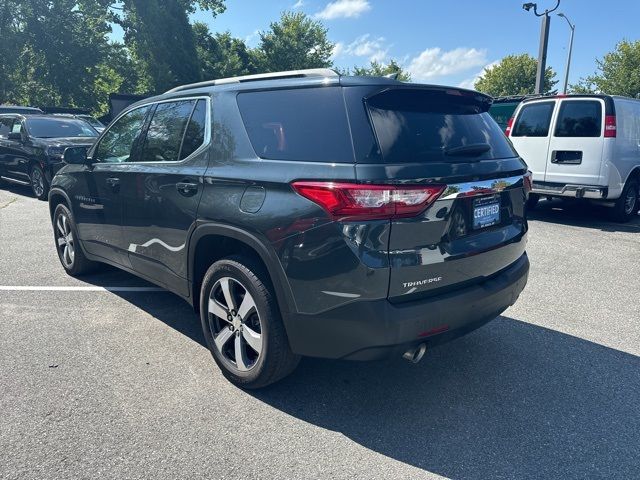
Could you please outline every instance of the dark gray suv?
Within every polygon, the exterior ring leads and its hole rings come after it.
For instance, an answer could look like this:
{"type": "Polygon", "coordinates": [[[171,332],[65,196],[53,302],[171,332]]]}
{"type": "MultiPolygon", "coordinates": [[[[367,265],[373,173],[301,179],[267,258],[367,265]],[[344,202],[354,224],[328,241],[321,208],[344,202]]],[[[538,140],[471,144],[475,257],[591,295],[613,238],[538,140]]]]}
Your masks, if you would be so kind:
{"type": "Polygon", "coordinates": [[[397,355],[417,362],[427,347],[460,336],[494,318],[515,302],[527,281],[529,264],[525,250],[527,227],[524,205],[531,185],[527,169],[487,111],[492,99],[480,93],[456,88],[403,83],[389,78],[343,77],[330,70],[308,70],[225,79],[184,86],[130,106],[103,133],[91,149],[68,148],[64,156],[66,164],[53,179],[49,200],[56,246],[63,267],[71,275],[85,274],[99,262],[112,264],[175,292],[199,310],[205,337],[216,363],[231,381],[247,389],[265,386],[292,372],[301,356],[367,360],[397,355]]]}

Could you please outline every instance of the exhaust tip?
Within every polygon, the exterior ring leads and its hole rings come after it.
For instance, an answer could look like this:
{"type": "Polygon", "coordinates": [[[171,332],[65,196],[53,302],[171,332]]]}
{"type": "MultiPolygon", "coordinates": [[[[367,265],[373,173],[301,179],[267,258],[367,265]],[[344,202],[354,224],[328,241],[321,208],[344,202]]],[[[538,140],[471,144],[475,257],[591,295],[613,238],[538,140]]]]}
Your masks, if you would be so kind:
{"type": "Polygon", "coordinates": [[[416,364],[422,359],[426,351],[426,344],[422,342],[418,347],[407,350],[402,356],[404,359],[416,364]]]}

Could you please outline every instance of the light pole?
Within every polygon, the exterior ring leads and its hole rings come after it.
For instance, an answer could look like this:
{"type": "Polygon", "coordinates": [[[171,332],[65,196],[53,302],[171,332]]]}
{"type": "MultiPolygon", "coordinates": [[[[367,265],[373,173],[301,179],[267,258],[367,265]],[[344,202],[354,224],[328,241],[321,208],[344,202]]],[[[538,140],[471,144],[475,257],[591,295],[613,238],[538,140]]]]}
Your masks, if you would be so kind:
{"type": "Polygon", "coordinates": [[[563,94],[567,94],[568,81],[572,52],[572,48],[575,29],[575,24],[572,24],[568,18],[564,13],[558,13],[558,16],[564,18],[567,22],[571,30],[570,37],[569,47],[566,64],[564,81],[563,88],[563,94]]]}
{"type": "Polygon", "coordinates": [[[533,8],[534,14],[538,17],[542,17],[541,28],[539,52],[536,75],[535,94],[541,94],[544,86],[544,79],[546,67],[546,61],[548,41],[550,21],[549,13],[554,11],[560,6],[560,0],[557,0],[556,6],[554,8],[545,10],[543,13],[538,13],[536,3],[526,3],[522,5],[524,10],[529,11],[533,8]]]}

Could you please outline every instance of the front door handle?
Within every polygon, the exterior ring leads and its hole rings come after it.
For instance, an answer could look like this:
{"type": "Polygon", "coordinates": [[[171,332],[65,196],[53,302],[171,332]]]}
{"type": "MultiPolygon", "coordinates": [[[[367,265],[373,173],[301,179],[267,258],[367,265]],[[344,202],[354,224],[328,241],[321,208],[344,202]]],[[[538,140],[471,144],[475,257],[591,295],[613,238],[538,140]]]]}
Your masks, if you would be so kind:
{"type": "Polygon", "coordinates": [[[197,193],[198,187],[198,183],[184,182],[176,182],[176,188],[179,193],[184,196],[191,196],[197,193]]]}
{"type": "Polygon", "coordinates": [[[111,187],[114,192],[118,191],[120,187],[120,179],[115,177],[110,177],[106,179],[106,183],[111,187]]]}

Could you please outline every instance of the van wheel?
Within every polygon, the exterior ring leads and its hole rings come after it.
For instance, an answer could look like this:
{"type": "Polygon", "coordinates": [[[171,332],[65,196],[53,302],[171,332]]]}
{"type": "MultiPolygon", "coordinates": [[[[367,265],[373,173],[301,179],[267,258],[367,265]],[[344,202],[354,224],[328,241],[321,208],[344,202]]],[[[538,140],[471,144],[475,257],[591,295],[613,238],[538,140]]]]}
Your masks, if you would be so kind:
{"type": "Polygon", "coordinates": [[[53,225],[55,244],[59,259],[63,267],[68,274],[72,276],[79,276],[90,272],[96,269],[98,264],[87,259],[79,243],[79,238],[77,234],[77,229],[71,212],[65,204],[59,204],[54,211],[53,221],[53,225]]]}
{"type": "Polygon", "coordinates": [[[640,207],[639,200],[640,194],[638,180],[636,179],[630,179],[625,186],[620,197],[616,201],[614,207],[611,212],[611,216],[614,221],[621,222],[627,222],[636,216],[640,207]]]}
{"type": "Polygon", "coordinates": [[[527,210],[531,210],[535,209],[541,197],[537,194],[530,193],[526,203],[526,206],[527,210]]]}
{"type": "Polygon", "coordinates": [[[31,170],[30,175],[30,182],[32,190],[36,198],[40,200],[45,200],[48,195],[49,187],[42,168],[38,165],[34,165],[31,170]]]}
{"type": "Polygon", "coordinates": [[[226,378],[239,387],[249,389],[261,388],[278,381],[292,372],[299,362],[299,357],[291,352],[275,296],[263,270],[248,258],[241,256],[233,256],[216,262],[207,270],[202,283],[200,302],[200,313],[203,332],[208,346],[214,359],[226,378]]]}

